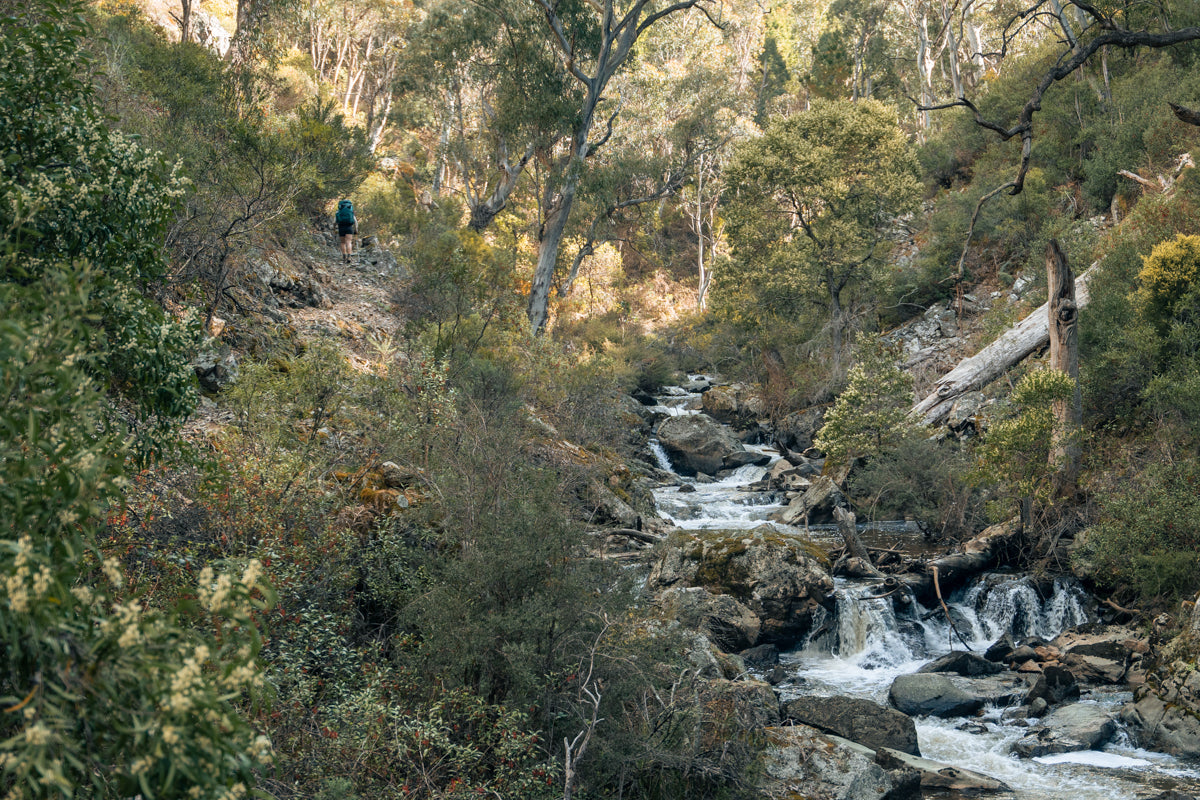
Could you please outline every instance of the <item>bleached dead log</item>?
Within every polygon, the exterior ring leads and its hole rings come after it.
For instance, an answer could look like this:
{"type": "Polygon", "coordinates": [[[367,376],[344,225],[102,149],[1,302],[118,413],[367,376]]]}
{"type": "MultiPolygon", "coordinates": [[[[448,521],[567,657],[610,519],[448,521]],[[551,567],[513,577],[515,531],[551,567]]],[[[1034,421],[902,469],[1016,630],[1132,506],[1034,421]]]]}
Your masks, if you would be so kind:
{"type": "Polygon", "coordinates": [[[933,559],[923,564],[921,573],[908,573],[899,577],[917,597],[925,601],[934,599],[938,593],[934,586],[934,572],[938,575],[941,591],[949,591],[968,582],[973,577],[1010,559],[1024,541],[1024,530],[1017,519],[991,526],[963,544],[961,551],[933,559]]]}
{"type": "MultiPolygon", "coordinates": [[[[948,415],[955,401],[965,393],[977,390],[987,385],[1035,351],[1047,345],[1049,340],[1048,319],[1048,304],[1044,304],[1011,328],[999,338],[973,356],[963,360],[952,370],[937,381],[932,392],[913,406],[912,413],[920,417],[926,425],[938,424],[948,415]]],[[[1087,285],[1096,268],[1094,264],[1075,281],[1075,297],[1077,308],[1084,308],[1089,298],[1087,285]]]]}

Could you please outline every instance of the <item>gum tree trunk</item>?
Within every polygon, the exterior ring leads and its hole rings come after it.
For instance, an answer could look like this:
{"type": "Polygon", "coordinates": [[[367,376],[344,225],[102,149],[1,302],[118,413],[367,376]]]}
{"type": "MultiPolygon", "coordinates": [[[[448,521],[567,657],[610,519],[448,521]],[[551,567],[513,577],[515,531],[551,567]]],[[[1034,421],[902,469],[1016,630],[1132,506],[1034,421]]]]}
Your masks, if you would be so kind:
{"type": "Polygon", "coordinates": [[[1069,400],[1056,401],[1053,406],[1055,424],[1049,462],[1059,470],[1055,478],[1055,495],[1061,497],[1073,495],[1077,486],[1081,456],[1080,436],[1082,415],[1081,408],[1081,392],[1078,380],[1079,372],[1078,310],[1074,276],[1067,259],[1056,240],[1051,240],[1047,248],[1046,262],[1048,277],[1048,323],[1051,368],[1067,374],[1075,383],[1073,394],[1069,400]]]}

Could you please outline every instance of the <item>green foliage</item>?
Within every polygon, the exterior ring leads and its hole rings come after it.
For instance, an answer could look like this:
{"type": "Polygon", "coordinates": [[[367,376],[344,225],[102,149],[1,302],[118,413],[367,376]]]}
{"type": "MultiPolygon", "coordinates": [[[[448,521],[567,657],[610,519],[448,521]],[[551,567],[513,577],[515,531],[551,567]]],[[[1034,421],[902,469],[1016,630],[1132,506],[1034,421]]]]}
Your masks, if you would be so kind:
{"type": "Polygon", "coordinates": [[[916,160],[889,107],[875,101],[815,103],[811,110],[775,122],[761,138],[742,144],[726,173],[726,184],[737,189],[727,194],[728,230],[736,260],[720,274],[713,290],[713,307],[728,318],[765,322],[776,316],[794,320],[798,310],[816,305],[825,308],[830,317],[836,359],[851,293],[869,293],[875,286],[888,249],[885,235],[892,217],[913,209],[920,193],[916,160]]]}
{"type": "Polygon", "coordinates": [[[13,798],[122,797],[175,798],[248,796],[257,767],[271,760],[271,745],[240,717],[230,703],[259,685],[256,657],[260,643],[250,615],[265,605],[260,564],[251,561],[240,576],[206,570],[192,590],[196,599],[161,612],[145,606],[117,561],[98,554],[94,536],[99,518],[129,483],[123,473],[126,432],[108,421],[99,384],[88,374],[98,357],[89,349],[90,273],[44,266],[41,279],[24,286],[0,283],[0,306],[8,310],[0,325],[0,573],[4,578],[0,624],[0,701],[9,712],[0,719],[0,784],[13,798]]]}
{"type": "Polygon", "coordinates": [[[886,455],[916,433],[918,427],[908,414],[913,401],[912,377],[896,363],[894,353],[877,339],[868,339],[859,348],[854,366],[848,371],[847,384],[825,416],[824,424],[813,442],[836,464],[848,464],[858,458],[886,455]]]}
{"type": "Polygon", "coordinates": [[[1194,462],[1155,465],[1115,490],[1100,496],[1098,522],[1088,530],[1074,558],[1085,563],[1100,584],[1108,588],[1125,587],[1139,600],[1157,602],[1192,598],[1200,586],[1200,474],[1194,462]]]}
{"type": "Polygon", "coordinates": [[[357,187],[373,165],[363,128],[351,128],[343,115],[334,113],[335,101],[323,101],[318,98],[299,107],[284,136],[285,146],[293,147],[301,154],[303,167],[297,178],[298,190],[295,202],[300,210],[310,216],[314,216],[330,198],[349,196],[357,187]]]}
{"type": "Polygon", "coordinates": [[[1139,286],[1133,299],[1139,314],[1143,320],[1152,325],[1161,333],[1165,333],[1172,319],[1178,316],[1185,298],[1200,288],[1200,236],[1181,234],[1172,240],[1159,243],[1143,260],[1143,265],[1137,277],[1139,286]]]}
{"type": "Polygon", "coordinates": [[[7,236],[9,257],[0,262],[0,281],[30,284],[61,264],[88,260],[98,267],[88,295],[91,366],[105,381],[136,402],[139,416],[138,449],[142,453],[163,448],[170,421],[189,414],[196,401],[193,375],[184,355],[194,343],[197,330],[192,320],[172,321],[146,294],[157,286],[167,269],[160,244],[174,207],[184,192],[184,181],[155,154],[144,149],[134,138],[108,130],[96,108],[91,87],[76,76],[89,63],[81,45],[88,32],[78,4],[57,0],[19,17],[0,20],[0,209],[0,227],[7,236]]]}
{"type": "MultiPolygon", "coordinates": [[[[978,448],[974,476],[980,484],[998,484],[1001,501],[993,516],[1004,520],[1012,515],[1012,503],[1023,504],[1031,502],[1044,503],[1049,500],[1051,480],[1059,465],[1052,463],[1049,456],[1055,421],[1053,407],[1054,402],[1070,400],[1075,390],[1075,381],[1058,370],[1037,369],[1026,373],[1018,382],[1009,401],[1016,411],[1012,416],[991,422],[981,444],[978,448]]],[[[1028,513],[1022,513],[1022,519],[1028,522],[1028,513]]]]}

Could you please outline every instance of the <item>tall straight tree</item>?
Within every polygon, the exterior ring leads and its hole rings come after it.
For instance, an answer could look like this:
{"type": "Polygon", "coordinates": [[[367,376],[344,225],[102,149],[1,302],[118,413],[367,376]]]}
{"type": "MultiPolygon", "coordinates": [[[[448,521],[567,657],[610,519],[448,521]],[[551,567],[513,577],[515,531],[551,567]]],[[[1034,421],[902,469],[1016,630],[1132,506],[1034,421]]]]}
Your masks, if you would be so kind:
{"type": "Polygon", "coordinates": [[[538,235],[538,258],[530,290],[527,311],[532,330],[536,335],[543,329],[548,317],[549,296],[562,239],[588,158],[609,140],[620,105],[619,100],[611,104],[604,130],[597,139],[592,138],[605,91],[614,75],[627,63],[636,42],[651,27],[669,16],[695,8],[709,14],[707,8],[714,0],[678,0],[674,2],[646,0],[523,0],[535,4],[543,12],[551,39],[566,70],[582,88],[582,102],[576,110],[567,152],[554,161],[545,192],[542,223],[538,235]]]}

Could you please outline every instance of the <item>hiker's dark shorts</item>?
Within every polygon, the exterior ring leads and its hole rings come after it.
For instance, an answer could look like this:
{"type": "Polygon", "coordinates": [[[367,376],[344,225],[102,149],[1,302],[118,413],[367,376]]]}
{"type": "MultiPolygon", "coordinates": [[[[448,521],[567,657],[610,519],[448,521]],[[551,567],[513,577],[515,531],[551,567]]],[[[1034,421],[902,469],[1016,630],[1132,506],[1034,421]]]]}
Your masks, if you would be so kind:
{"type": "Polygon", "coordinates": [[[343,237],[354,234],[354,225],[344,226],[338,225],[338,232],[339,236],[343,237]]]}

